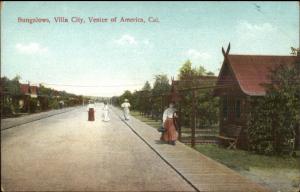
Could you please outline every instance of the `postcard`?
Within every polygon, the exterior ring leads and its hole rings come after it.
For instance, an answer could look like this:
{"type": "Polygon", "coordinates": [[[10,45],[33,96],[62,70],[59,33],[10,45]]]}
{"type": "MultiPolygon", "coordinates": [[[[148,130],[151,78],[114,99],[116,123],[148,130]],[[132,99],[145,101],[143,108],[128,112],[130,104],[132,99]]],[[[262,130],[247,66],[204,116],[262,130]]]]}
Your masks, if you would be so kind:
{"type": "Polygon", "coordinates": [[[217,1],[213,2],[159,1],[142,2],[78,1],[68,2],[36,1],[1,1],[1,191],[219,191],[246,191],[300,192],[300,35],[299,31],[300,5],[298,1],[267,2],[263,1],[217,1]]]}

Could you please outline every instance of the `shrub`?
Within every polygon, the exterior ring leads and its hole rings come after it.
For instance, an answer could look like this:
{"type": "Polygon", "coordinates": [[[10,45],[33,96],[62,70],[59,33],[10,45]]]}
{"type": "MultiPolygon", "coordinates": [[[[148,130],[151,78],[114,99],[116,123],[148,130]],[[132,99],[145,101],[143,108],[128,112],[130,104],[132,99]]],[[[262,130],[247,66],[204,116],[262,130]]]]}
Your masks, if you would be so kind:
{"type": "Polygon", "coordinates": [[[250,149],[262,154],[280,154],[285,151],[291,152],[293,148],[289,142],[295,138],[295,128],[298,126],[300,118],[300,97],[299,93],[300,87],[300,76],[299,63],[295,63],[295,66],[285,66],[281,65],[277,69],[273,70],[270,76],[272,83],[265,85],[267,91],[266,96],[258,98],[252,98],[250,102],[252,107],[249,116],[248,126],[249,128],[249,139],[250,149]]]}

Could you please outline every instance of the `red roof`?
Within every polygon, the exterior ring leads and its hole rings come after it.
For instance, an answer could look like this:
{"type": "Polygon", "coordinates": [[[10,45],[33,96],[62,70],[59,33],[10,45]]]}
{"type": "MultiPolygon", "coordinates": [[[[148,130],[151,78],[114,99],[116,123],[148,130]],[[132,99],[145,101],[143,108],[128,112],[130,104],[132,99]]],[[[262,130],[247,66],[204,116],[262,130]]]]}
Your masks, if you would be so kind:
{"type": "Polygon", "coordinates": [[[286,65],[290,65],[296,61],[300,62],[300,56],[275,56],[253,55],[227,55],[227,61],[224,62],[218,79],[218,84],[222,84],[222,75],[225,67],[224,65],[228,64],[228,65],[239,85],[239,86],[244,93],[251,96],[260,95],[265,95],[265,88],[261,85],[265,83],[270,83],[269,75],[271,70],[275,68],[281,64],[286,65]]]}
{"type": "Polygon", "coordinates": [[[28,94],[29,92],[29,88],[28,84],[21,84],[20,86],[20,90],[22,94],[28,94]]]}
{"type": "MultiPolygon", "coordinates": [[[[20,86],[20,90],[22,94],[29,94],[29,85],[27,84],[21,84],[20,86]]],[[[38,87],[36,86],[30,86],[30,90],[31,94],[32,94],[36,95],[38,91],[38,87]]]]}

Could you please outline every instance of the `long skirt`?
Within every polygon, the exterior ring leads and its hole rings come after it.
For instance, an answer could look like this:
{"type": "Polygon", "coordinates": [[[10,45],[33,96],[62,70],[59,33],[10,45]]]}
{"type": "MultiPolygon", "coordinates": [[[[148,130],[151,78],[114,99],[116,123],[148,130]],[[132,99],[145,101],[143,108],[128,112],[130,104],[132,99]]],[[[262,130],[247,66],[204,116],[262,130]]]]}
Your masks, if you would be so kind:
{"type": "Polygon", "coordinates": [[[93,108],[89,108],[88,115],[88,121],[94,121],[95,120],[94,113],[94,109],[93,108]]]}
{"type": "Polygon", "coordinates": [[[123,112],[124,112],[124,118],[125,120],[129,120],[130,113],[129,109],[127,109],[125,108],[123,112]]]}
{"type": "Polygon", "coordinates": [[[109,111],[105,110],[103,114],[104,119],[102,120],[105,121],[109,121],[110,119],[109,115],[109,111]]]}
{"type": "Polygon", "coordinates": [[[177,132],[172,118],[167,118],[164,124],[165,132],[164,131],[161,137],[161,140],[168,141],[166,142],[171,141],[176,141],[178,137],[178,133],[177,132]]]}

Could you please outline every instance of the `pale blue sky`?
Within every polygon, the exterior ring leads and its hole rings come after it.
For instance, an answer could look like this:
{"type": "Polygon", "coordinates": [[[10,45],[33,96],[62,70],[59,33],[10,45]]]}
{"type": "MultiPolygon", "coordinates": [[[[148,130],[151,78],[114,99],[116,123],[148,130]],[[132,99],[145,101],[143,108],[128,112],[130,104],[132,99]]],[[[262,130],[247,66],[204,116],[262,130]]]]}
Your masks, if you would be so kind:
{"type": "Polygon", "coordinates": [[[2,53],[1,62],[1,76],[14,77],[17,73],[21,76],[23,82],[57,84],[50,87],[79,94],[103,96],[110,96],[120,94],[126,89],[132,90],[141,88],[146,80],[153,82],[153,75],[163,73],[172,76],[177,76],[179,68],[187,59],[191,60],[194,66],[202,66],[218,75],[223,59],[221,48],[231,42],[231,54],[256,54],[289,55],[291,46],[299,47],[299,2],[293,2],[5,2],[1,14],[1,49],[2,53]],[[137,17],[146,19],[151,16],[159,18],[160,23],[89,23],[88,17],[103,17],[107,18],[118,17],[137,17]],[[54,23],[54,17],[63,16],[70,19],[75,16],[84,18],[85,24],[79,24],[70,22],[66,24],[54,23]],[[49,18],[50,24],[35,23],[31,24],[17,22],[18,17],[27,18],[49,18]],[[81,85],[77,86],[58,86],[63,85],[81,85]],[[259,11],[255,4],[261,7],[259,11]]]}

